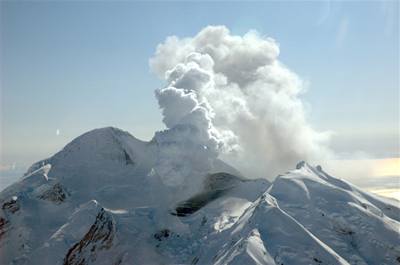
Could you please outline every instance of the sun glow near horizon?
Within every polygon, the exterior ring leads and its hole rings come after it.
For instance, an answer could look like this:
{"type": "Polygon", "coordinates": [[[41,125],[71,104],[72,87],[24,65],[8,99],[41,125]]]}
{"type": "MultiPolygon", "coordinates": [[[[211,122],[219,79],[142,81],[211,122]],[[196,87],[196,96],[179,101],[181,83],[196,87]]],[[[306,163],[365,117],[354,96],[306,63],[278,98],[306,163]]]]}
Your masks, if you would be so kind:
{"type": "Polygon", "coordinates": [[[370,161],[372,161],[373,169],[373,175],[376,176],[400,176],[400,157],[395,157],[397,158],[376,159],[370,161]]]}
{"type": "Polygon", "coordinates": [[[393,158],[371,159],[353,159],[333,160],[327,161],[326,168],[327,172],[338,178],[342,178],[353,183],[361,188],[382,196],[394,198],[400,201],[400,157],[391,157],[393,158]]]}

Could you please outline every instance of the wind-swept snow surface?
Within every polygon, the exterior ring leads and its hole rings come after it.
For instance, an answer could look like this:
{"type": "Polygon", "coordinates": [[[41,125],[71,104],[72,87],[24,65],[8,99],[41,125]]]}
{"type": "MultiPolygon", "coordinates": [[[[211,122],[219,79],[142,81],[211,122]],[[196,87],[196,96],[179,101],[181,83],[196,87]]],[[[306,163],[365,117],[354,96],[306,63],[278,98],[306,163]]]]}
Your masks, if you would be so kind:
{"type": "MultiPolygon", "coordinates": [[[[400,264],[400,211],[398,202],[382,198],[363,191],[351,184],[331,176],[319,167],[313,167],[304,162],[298,164],[296,169],[278,177],[271,183],[263,179],[248,179],[232,167],[215,158],[209,160],[204,168],[196,167],[197,176],[185,178],[179,185],[170,185],[160,174],[159,166],[165,146],[155,139],[149,142],[140,141],[126,132],[113,128],[104,128],[91,131],[77,138],[52,157],[34,164],[20,181],[0,192],[0,264],[41,264],[45,265],[100,264],[266,264],[282,265],[339,264],[400,264]],[[195,183],[186,183],[192,179],[195,183]]],[[[190,167],[195,160],[186,165],[184,158],[180,164],[190,167]]],[[[175,141],[168,141],[169,148],[174,148],[175,141]]]]}
{"type": "Polygon", "coordinates": [[[297,220],[322,241],[331,247],[351,264],[395,264],[393,258],[395,256],[400,265],[400,236],[399,232],[400,226],[400,218],[399,203],[381,199],[371,194],[362,191],[350,183],[334,178],[323,171],[321,167],[314,168],[302,162],[296,170],[277,178],[268,190],[268,193],[275,197],[279,202],[280,207],[297,220]]]}

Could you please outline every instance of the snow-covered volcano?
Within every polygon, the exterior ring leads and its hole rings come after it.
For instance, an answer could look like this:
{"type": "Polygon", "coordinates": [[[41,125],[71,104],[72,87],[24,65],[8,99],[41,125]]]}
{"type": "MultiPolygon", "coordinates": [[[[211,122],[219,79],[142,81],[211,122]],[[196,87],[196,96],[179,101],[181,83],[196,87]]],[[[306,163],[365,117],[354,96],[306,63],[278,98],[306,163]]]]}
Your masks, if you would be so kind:
{"type": "Polygon", "coordinates": [[[294,170],[279,176],[271,183],[263,179],[248,179],[230,166],[216,159],[206,171],[196,170],[197,177],[179,186],[167,186],[155,169],[159,160],[160,146],[156,139],[149,142],[140,141],[126,132],[113,128],[104,128],[91,131],[77,138],[52,157],[34,164],[20,181],[0,192],[0,264],[188,264],[273,264],[277,265],[326,264],[400,264],[400,210],[398,202],[382,198],[363,191],[348,182],[330,176],[319,167],[313,167],[301,161],[294,170]]]}

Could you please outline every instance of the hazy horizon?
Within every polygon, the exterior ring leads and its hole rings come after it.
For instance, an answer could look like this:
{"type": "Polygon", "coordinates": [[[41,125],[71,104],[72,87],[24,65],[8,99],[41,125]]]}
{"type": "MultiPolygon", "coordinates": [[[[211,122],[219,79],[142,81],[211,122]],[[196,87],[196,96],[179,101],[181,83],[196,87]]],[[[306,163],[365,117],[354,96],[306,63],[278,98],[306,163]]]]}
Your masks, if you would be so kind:
{"type": "Polygon", "coordinates": [[[208,25],[225,25],[234,36],[242,36],[252,30],[256,30],[261,38],[273,38],[279,46],[279,61],[303,80],[303,90],[297,95],[304,106],[306,123],[318,132],[331,132],[329,147],[335,154],[322,165],[333,175],[349,180],[362,187],[381,194],[399,198],[400,159],[399,140],[399,63],[398,36],[399,24],[398,1],[368,2],[258,2],[250,4],[242,3],[122,2],[117,3],[101,2],[88,3],[78,2],[16,2],[2,1],[1,6],[1,124],[0,191],[4,179],[16,178],[32,164],[57,152],[74,138],[91,129],[108,126],[118,127],[143,140],[150,140],[155,132],[166,128],[153,91],[166,85],[167,81],[159,80],[149,63],[157,48],[169,36],[176,36],[181,39],[191,38],[208,25]]]}

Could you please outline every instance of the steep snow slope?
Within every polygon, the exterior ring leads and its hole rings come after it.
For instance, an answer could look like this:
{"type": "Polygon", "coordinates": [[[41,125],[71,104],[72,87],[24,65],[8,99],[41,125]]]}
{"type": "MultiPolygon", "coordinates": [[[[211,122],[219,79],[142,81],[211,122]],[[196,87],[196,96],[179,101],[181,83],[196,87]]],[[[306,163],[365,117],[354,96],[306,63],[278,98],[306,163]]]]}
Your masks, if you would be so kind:
{"type": "Polygon", "coordinates": [[[315,168],[300,162],[297,169],[279,177],[271,184],[265,180],[248,180],[232,167],[219,160],[214,161],[212,168],[202,173],[193,186],[167,187],[154,170],[158,160],[159,147],[156,139],[150,142],[143,142],[120,130],[113,128],[104,128],[91,131],[77,138],[52,157],[34,164],[20,181],[0,192],[0,264],[226,264],[400,264],[399,220],[400,210],[397,203],[364,192],[350,184],[330,176],[319,167],[315,168]]]}
{"type": "Polygon", "coordinates": [[[314,168],[303,162],[298,164],[297,169],[283,176],[279,176],[269,188],[268,193],[276,198],[281,208],[302,224],[322,241],[331,247],[351,264],[395,264],[395,258],[400,257],[399,218],[400,218],[399,203],[386,200],[362,191],[346,181],[334,178],[323,171],[321,167],[314,168]]]}

